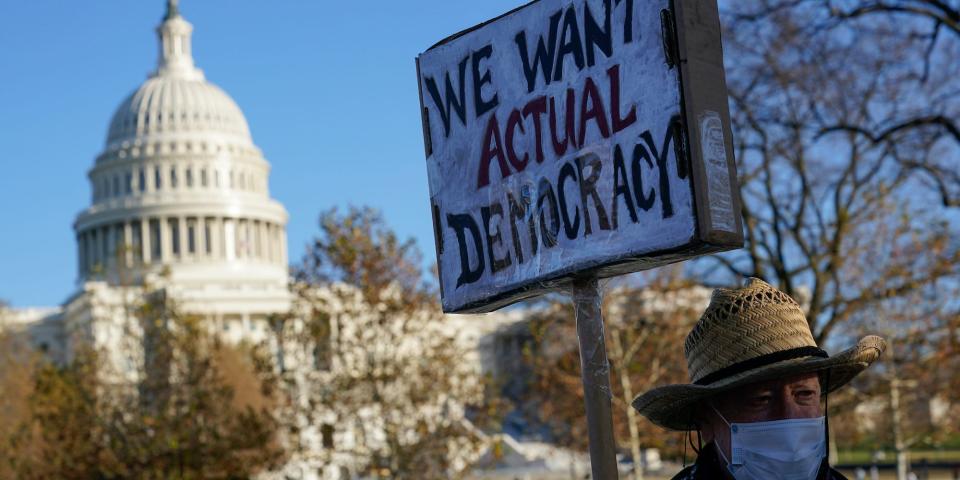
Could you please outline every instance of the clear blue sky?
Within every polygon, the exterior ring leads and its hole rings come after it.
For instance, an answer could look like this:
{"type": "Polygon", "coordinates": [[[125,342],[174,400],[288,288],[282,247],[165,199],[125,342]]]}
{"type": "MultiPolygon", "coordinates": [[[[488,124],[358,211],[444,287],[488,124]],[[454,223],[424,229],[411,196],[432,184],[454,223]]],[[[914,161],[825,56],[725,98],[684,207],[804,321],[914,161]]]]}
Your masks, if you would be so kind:
{"type": "MultiPolygon", "coordinates": [[[[415,236],[428,260],[434,257],[414,61],[415,56],[441,38],[513,8],[526,0],[294,1],[181,0],[181,12],[194,26],[194,58],[209,80],[225,89],[245,112],[255,141],[272,165],[271,192],[291,212],[288,228],[291,259],[297,259],[316,230],[317,213],[332,206],[368,205],[381,209],[392,226],[403,236],[415,236]]],[[[142,82],[155,65],[158,45],[154,30],[164,11],[164,0],[31,0],[0,2],[0,124],[0,297],[19,307],[60,304],[76,289],[76,248],[71,225],[77,213],[90,204],[90,187],[85,175],[104,143],[108,121],[119,102],[142,82]]]]}

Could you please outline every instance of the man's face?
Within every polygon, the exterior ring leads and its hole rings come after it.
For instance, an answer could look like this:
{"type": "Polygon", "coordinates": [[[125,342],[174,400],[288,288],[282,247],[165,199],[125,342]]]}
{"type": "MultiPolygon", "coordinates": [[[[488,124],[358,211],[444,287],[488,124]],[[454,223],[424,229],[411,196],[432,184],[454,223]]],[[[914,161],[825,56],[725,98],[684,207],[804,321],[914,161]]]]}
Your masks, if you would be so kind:
{"type": "MultiPolygon", "coordinates": [[[[789,377],[750,384],[718,395],[711,400],[711,404],[730,423],[746,423],[804,418],[816,418],[824,415],[820,401],[821,391],[818,373],[808,373],[789,377]]],[[[715,441],[722,450],[726,458],[730,459],[730,433],[727,425],[709,405],[705,404],[701,408],[702,431],[705,441],[715,441]]]]}

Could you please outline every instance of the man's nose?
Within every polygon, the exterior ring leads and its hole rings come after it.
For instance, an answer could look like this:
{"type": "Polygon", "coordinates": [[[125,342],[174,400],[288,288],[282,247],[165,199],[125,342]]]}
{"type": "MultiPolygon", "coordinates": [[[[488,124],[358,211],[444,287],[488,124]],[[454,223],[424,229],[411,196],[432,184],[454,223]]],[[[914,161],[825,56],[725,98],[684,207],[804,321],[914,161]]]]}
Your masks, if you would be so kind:
{"type": "Polygon", "coordinates": [[[801,405],[799,405],[791,395],[780,395],[777,399],[777,408],[775,413],[778,420],[792,419],[804,417],[804,411],[801,405]]]}

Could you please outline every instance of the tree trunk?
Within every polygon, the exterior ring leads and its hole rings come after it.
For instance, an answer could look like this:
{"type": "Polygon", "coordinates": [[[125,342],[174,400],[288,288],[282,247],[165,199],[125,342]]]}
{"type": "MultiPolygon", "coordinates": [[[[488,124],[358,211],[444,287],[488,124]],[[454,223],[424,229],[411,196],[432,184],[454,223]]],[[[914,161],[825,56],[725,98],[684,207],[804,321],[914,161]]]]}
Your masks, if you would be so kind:
{"type": "Polygon", "coordinates": [[[830,448],[828,454],[828,461],[830,465],[835,465],[839,462],[839,458],[838,449],[833,429],[830,429],[827,433],[828,435],[830,448]]]}
{"type": "Polygon", "coordinates": [[[641,480],[644,478],[643,467],[643,461],[637,424],[636,412],[631,405],[632,399],[632,394],[629,388],[629,379],[625,374],[621,374],[621,381],[624,382],[624,396],[627,402],[627,410],[628,424],[630,436],[631,452],[633,459],[634,480],[641,480]]]}
{"type": "Polygon", "coordinates": [[[900,381],[897,375],[896,367],[891,364],[890,400],[893,428],[897,467],[897,480],[907,480],[909,461],[906,442],[905,442],[902,429],[902,414],[900,400],[900,381]]]}
{"type": "Polygon", "coordinates": [[[633,458],[633,464],[634,480],[642,480],[644,477],[642,455],[639,434],[639,430],[637,424],[637,413],[631,405],[633,398],[632,383],[623,360],[624,353],[621,340],[619,334],[612,334],[612,348],[613,358],[618,370],[621,384],[623,391],[623,397],[626,408],[626,412],[630,437],[631,454],[633,458]]]}

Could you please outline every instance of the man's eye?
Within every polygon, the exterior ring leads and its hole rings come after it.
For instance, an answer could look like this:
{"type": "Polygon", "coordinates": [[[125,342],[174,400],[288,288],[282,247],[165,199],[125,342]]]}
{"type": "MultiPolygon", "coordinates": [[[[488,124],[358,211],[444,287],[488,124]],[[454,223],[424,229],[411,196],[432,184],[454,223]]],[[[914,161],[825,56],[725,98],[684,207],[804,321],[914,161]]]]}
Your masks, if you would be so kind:
{"type": "Polygon", "coordinates": [[[770,401],[772,397],[769,395],[764,395],[760,396],[756,396],[751,398],[750,402],[752,406],[763,406],[767,405],[770,401]]]}
{"type": "Polygon", "coordinates": [[[797,396],[801,398],[806,399],[810,398],[816,395],[816,392],[813,390],[803,390],[798,392],[797,391],[797,396]]]}

